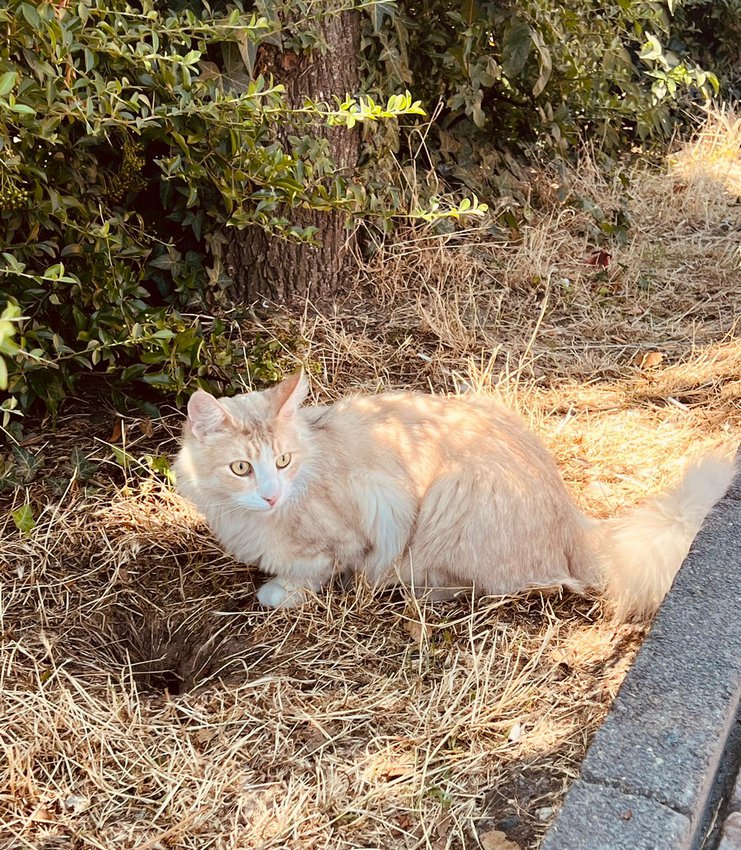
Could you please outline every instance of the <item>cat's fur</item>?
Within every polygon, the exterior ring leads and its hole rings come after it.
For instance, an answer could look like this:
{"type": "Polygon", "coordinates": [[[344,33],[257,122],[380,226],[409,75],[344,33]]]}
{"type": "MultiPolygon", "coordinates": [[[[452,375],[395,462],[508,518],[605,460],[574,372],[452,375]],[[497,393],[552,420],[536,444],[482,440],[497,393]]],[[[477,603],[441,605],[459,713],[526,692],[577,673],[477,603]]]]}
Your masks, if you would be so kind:
{"type": "Polygon", "coordinates": [[[600,521],[585,517],[572,501],[546,448],[513,414],[485,397],[444,398],[405,392],[346,398],[330,406],[300,407],[308,387],[299,372],[269,390],[219,400],[200,390],[190,400],[182,447],[176,463],[179,491],[201,511],[219,541],[231,555],[276,577],[261,587],[257,598],[267,606],[292,606],[327,583],[336,569],[363,572],[375,585],[400,580],[419,592],[441,596],[450,588],[475,587],[480,594],[511,594],[529,587],[562,585],[578,591],[596,587],[605,594],[620,618],[649,615],[659,606],[707,513],[728,488],[735,472],[733,461],[713,455],[691,468],[675,490],[638,507],[621,518],[600,521]],[[229,466],[247,460],[254,470],[240,478],[229,466]],[[290,454],[290,462],[281,470],[275,465],[290,454]]]}

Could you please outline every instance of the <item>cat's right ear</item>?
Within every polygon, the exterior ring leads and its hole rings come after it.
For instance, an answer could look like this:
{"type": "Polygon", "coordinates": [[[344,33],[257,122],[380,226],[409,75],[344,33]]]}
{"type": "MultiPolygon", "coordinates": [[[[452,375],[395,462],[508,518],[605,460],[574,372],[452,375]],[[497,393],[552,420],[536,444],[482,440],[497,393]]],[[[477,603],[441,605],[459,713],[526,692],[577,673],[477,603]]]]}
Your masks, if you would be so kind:
{"type": "Polygon", "coordinates": [[[187,408],[188,422],[191,432],[197,439],[201,439],[210,433],[222,430],[226,425],[230,418],[227,412],[217,399],[207,392],[199,389],[190,397],[187,408]]]}

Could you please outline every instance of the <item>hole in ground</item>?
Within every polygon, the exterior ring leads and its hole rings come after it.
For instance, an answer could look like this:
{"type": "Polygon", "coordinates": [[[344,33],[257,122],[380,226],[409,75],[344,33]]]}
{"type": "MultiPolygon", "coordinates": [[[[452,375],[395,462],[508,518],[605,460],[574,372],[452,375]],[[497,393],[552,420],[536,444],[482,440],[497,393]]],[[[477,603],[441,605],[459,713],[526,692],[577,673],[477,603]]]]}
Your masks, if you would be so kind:
{"type": "Polygon", "coordinates": [[[164,615],[156,604],[137,609],[128,602],[117,601],[99,615],[99,629],[87,627],[85,638],[98,666],[119,674],[121,670],[130,671],[133,683],[138,689],[161,692],[167,691],[171,695],[183,694],[196,688],[208,679],[228,670],[230,657],[244,644],[245,628],[251,629],[250,623],[240,616],[240,601],[226,598],[222,600],[208,599],[208,607],[199,608],[196,602],[191,607],[164,615]],[[234,615],[225,621],[224,613],[234,615]]]}

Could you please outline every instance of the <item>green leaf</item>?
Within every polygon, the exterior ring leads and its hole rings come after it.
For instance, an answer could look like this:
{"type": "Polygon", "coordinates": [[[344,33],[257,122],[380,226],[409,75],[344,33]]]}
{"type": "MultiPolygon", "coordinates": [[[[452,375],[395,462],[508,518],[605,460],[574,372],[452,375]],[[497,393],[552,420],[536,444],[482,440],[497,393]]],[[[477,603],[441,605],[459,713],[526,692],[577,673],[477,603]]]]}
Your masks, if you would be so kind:
{"type": "Polygon", "coordinates": [[[41,18],[35,8],[30,3],[23,3],[20,8],[22,13],[26,20],[34,29],[39,29],[41,22],[41,18]]]}
{"type": "Polygon", "coordinates": [[[146,460],[152,471],[169,477],[171,470],[169,459],[165,456],[157,456],[147,455],[146,460]]]}
{"type": "Polygon", "coordinates": [[[6,96],[13,88],[17,78],[17,72],[11,71],[0,75],[0,96],[6,96]]]}
{"type": "Polygon", "coordinates": [[[141,380],[150,385],[155,386],[171,386],[173,383],[173,378],[162,371],[158,373],[154,373],[143,375],[141,380]]]}
{"type": "Polygon", "coordinates": [[[552,62],[550,52],[546,46],[541,35],[537,30],[532,30],[532,41],[538,51],[540,59],[540,74],[532,90],[533,97],[538,97],[544,90],[551,76],[552,68],[552,62]]]}
{"type": "Polygon", "coordinates": [[[647,41],[643,46],[639,56],[642,60],[654,61],[660,58],[663,52],[661,44],[655,36],[651,34],[647,34],[647,41]]]}
{"type": "Polygon", "coordinates": [[[113,453],[115,460],[124,471],[128,471],[128,470],[132,464],[136,464],[136,458],[128,452],[112,444],[110,447],[113,453]]]}
{"type": "Polygon", "coordinates": [[[249,37],[249,33],[245,31],[237,35],[237,44],[240,55],[250,78],[254,78],[254,71],[257,54],[258,43],[254,39],[249,37]]]}
{"type": "Polygon", "coordinates": [[[177,264],[177,260],[169,255],[165,254],[157,257],[150,261],[149,265],[155,268],[166,270],[170,270],[177,264]]]}
{"type": "Polygon", "coordinates": [[[503,71],[506,77],[511,79],[516,77],[522,72],[528,59],[533,41],[532,36],[532,30],[529,24],[517,16],[513,16],[505,32],[502,48],[503,62],[503,71]]]}
{"type": "Polygon", "coordinates": [[[374,35],[380,33],[385,17],[393,18],[395,11],[395,3],[374,2],[369,9],[369,14],[371,19],[374,35]]]}
{"type": "Polygon", "coordinates": [[[32,531],[36,524],[32,508],[30,504],[25,504],[11,513],[15,525],[20,532],[24,534],[28,534],[32,531]]]}

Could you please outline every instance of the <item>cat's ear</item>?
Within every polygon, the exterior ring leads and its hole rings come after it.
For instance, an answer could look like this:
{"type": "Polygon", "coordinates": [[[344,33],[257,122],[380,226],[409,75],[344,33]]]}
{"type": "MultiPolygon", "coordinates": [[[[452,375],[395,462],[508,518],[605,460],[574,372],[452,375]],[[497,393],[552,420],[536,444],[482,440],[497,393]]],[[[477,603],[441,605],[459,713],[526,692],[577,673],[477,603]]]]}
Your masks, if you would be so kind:
{"type": "Polygon", "coordinates": [[[192,434],[198,439],[202,439],[206,434],[222,430],[230,420],[229,415],[223,406],[209,393],[199,389],[190,397],[187,408],[188,414],[188,421],[192,434]]]}
{"type": "Polygon", "coordinates": [[[307,395],[309,387],[303,369],[302,367],[280,383],[272,390],[275,403],[276,414],[280,419],[289,418],[294,415],[307,395]]]}

